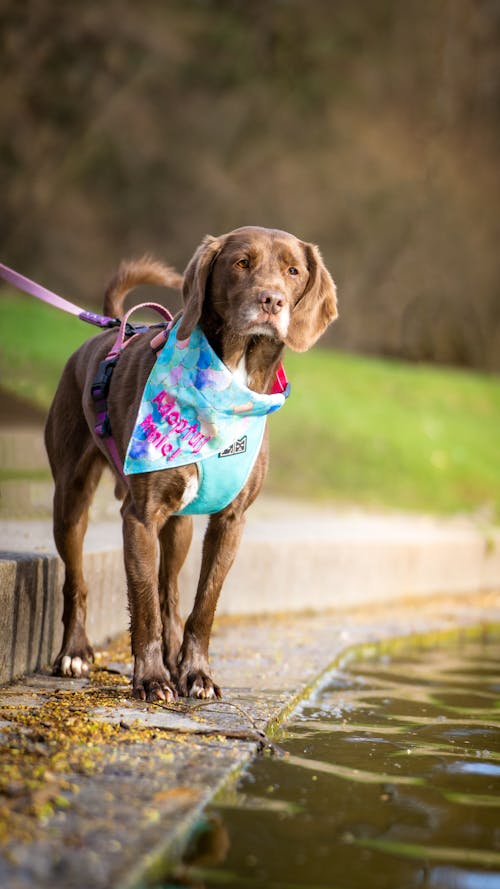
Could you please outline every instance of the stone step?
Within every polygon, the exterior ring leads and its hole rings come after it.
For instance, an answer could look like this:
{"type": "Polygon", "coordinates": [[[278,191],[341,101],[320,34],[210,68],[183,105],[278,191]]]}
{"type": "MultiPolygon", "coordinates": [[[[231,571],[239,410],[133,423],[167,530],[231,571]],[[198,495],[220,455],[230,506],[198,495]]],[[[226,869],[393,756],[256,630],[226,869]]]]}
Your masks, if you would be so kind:
{"type": "MultiPolygon", "coordinates": [[[[276,613],[342,611],[351,607],[369,609],[383,603],[397,605],[416,598],[478,593],[500,589],[500,529],[491,529],[487,534],[466,520],[440,521],[419,516],[369,515],[357,512],[340,512],[302,504],[263,498],[251,509],[240,550],[221,594],[217,615],[252,615],[276,613]]],[[[18,521],[0,520],[0,637],[0,682],[50,663],[60,646],[62,566],[53,547],[50,520],[18,521]]],[[[85,571],[89,587],[89,636],[96,644],[128,627],[120,522],[92,522],[87,535],[85,553],[85,571]]],[[[201,545],[205,519],[196,520],[194,542],[180,577],[182,611],[185,616],[192,606],[201,558],[201,545]]]]}

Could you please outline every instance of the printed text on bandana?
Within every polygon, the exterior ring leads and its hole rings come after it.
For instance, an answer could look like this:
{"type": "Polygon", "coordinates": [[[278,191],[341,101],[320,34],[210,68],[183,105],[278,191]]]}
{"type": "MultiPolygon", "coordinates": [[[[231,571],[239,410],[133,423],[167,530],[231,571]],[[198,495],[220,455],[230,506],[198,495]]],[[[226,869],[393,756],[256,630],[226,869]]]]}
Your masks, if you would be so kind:
{"type": "Polygon", "coordinates": [[[162,390],[152,399],[152,403],[156,404],[163,421],[171,427],[166,433],[158,428],[151,414],[147,415],[139,426],[144,432],[148,441],[169,461],[176,458],[181,452],[181,447],[175,448],[175,444],[168,440],[173,435],[182,441],[186,441],[193,455],[198,455],[203,447],[212,437],[202,434],[198,420],[190,424],[188,420],[182,417],[177,403],[172,401],[166,391],[162,390]]]}

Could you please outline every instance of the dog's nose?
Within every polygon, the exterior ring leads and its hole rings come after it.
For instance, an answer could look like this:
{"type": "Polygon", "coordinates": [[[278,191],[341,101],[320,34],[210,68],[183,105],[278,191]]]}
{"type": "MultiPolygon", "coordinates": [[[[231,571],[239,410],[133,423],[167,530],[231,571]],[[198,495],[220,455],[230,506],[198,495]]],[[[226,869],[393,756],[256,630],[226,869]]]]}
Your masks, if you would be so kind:
{"type": "Polygon", "coordinates": [[[284,296],[278,292],[270,290],[264,290],[259,293],[258,298],[260,305],[264,312],[274,315],[278,314],[284,306],[285,302],[284,296]]]}

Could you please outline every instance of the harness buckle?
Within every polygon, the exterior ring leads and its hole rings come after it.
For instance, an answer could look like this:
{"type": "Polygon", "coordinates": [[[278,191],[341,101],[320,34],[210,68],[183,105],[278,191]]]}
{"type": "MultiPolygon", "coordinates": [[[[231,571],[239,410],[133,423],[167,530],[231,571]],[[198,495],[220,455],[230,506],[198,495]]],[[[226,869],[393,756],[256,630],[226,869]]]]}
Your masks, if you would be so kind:
{"type": "Polygon", "coordinates": [[[143,333],[149,329],[149,325],[142,324],[134,325],[127,321],[125,325],[125,340],[139,333],[143,333]]]}
{"type": "Polygon", "coordinates": [[[112,432],[110,423],[108,415],[106,414],[103,420],[94,427],[97,435],[101,438],[108,438],[112,436],[112,432]]]}
{"type": "Polygon", "coordinates": [[[99,401],[106,398],[108,393],[112,374],[119,356],[117,355],[110,358],[106,358],[100,362],[97,372],[91,387],[91,396],[94,401],[99,401]]]}

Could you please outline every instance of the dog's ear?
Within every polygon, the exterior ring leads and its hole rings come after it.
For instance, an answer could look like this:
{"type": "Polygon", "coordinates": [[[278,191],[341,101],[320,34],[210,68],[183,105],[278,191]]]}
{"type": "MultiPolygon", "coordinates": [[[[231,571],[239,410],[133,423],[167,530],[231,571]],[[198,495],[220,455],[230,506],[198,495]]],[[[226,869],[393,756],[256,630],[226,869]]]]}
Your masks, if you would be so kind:
{"type": "Polygon", "coordinates": [[[303,293],[292,311],[289,328],[285,342],[293,351],[300,352],[308,350],[317,340],[329,325],[337,316],[336,287],[324,264],[319,250],[315,245],[304,243],[309,275],[308,282],[303,293]]]}
{"type": "Polygon", "coordinates": [[[207,281],[211,270],[222,245],[220,239],[207,235],[203,240],[190,261],[184,273],[183,292],[184,307],[177,335],[178,340],[186,340],[193,331],[201,316],[205,297],[207,281]]]}

